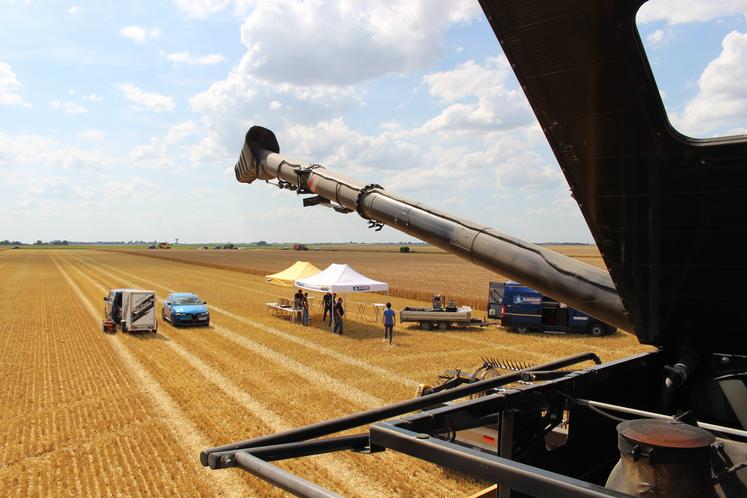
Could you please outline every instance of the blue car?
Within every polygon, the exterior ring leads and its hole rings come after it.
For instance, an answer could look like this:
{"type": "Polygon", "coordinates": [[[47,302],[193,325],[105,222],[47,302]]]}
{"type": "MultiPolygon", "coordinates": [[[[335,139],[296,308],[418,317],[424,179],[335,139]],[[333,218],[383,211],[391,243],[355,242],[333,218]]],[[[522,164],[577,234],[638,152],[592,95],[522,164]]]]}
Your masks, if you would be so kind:
{"type": "Polygon", "coordinates": [[[209,311],[206,305],[207,303],[193,293],[172,293],[167,296],[163,303],[162,312],[162,318],[175,326],[184,325],[201,325],[208,326],[210,322],[209,311]]]}

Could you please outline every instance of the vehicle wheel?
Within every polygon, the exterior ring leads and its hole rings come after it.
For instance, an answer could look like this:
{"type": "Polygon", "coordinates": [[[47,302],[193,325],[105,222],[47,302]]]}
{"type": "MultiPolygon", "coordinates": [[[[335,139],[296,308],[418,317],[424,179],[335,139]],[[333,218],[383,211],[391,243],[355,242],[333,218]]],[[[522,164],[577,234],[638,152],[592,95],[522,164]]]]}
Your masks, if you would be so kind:
{"type": "Polygon", "coordinates": [[[422,322],[420,325],[421,330],[428,331],[432,329],[431,324],[426,322],[422,322]]]}
{"type": "Polygon", "coordinates": [[[438,324],[438,327],[440,331],[446,331],[448,328],[448,324],[444,322],[442,322],[438,324]]]}
{"type": "Polygon", "coordinates": [[[605,329],[603,325],[598,323],[593,323],[589,328],[589,334],[592,336],[596,337],[600,337],[604,335],[605,331],[605,329]]]}
{"type": "Polygon", "coordinates": [[[524,334],[528,332],[528,328],[524,326],[522,326],[516,328],[516,331],[521,334],[524,334]]]}
{"type": "Polygon", "coordinates": [[[174,322],[174,317],[173,312],[170,316],[169,321],[172,326],[176,327],[175,320],[174,322]]]}

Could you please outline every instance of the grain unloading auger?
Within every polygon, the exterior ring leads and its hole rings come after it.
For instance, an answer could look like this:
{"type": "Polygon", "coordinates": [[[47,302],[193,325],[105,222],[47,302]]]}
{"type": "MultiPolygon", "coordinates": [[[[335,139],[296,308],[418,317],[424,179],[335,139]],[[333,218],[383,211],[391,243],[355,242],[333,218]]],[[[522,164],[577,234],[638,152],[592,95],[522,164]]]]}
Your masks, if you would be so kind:
{"type": "Polygon", "coordinates": [[[304,206],[325,205],[341,213],[356,212],[374,228],[387,225],[467,259],[580,309],[623,330],[632,331],[632,326],[615,287],[608,273],[600,269],[539,246],[513,238],[494,229],[468,220],[461,219],[386,191],[380,186],[347,179],[317,164],[304,164],[281,155],[277,139],[272,131],[256,125],[248,131],[239,161],[234,168],[238,182],[251,183],[257,180],[277,180],[277,186],[303,194],[311,194],[303,202],[304,206]]]}
{"type": "Polygon", "coordinates": [[[271,461],[346,450],[370,453],[393,450],[434,462],[486,481],[500,483],[499,496],[592,497],[641,495],[663,497],[747,496],[747,339],[741,319],[747,275],[742,242],[747,236],[747,139],[743,136],[700,140],[681,135],[670,125],[634,21],[642,1],[584,0],[479,0],[530,103],[609,269],[609,274],[472,223],[392,195],[380,187],[346,180],[318,166],[298,163],[281,157],[277,140],[269,130],[257,127],[249,131],[236,172],[240,182],[277,179],[279,185],[309,196],[304,205],[324,204],[341,212],[359,212],[374,228],[386,224],[499,272],[629,332],[659,349],[603,364],[594,353],[586,353],[481,380],[466,379],[464,384],[395,404],[284,432],[203,450],[200,462],[214,469],[239,467],[300,496],[336,496],[331,492],[274,466],[271,461]],[[462,447],[447,435],[490,425],[499,427],[494,453],[462,447]],[[567,421],[567,440],[560,442],[550,436],[567,421]],[[335,433],[366,426],[359,434],[339,436],[335,433]],[[477,398],[451,403],[481,393],[477,398]]]}

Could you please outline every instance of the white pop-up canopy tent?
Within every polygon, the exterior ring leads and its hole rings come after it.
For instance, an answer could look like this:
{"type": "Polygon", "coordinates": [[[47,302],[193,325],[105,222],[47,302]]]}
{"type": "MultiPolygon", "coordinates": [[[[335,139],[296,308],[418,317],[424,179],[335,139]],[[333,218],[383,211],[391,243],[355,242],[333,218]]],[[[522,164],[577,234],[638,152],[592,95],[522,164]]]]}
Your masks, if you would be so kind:
{"type": "Polygon", "coordinates": [[[359,273],[347,264],[331,264],[329,267],[313,276],[295,280],[295,286],[309,291],[324,292],[348,293],[351,292],[379,292],[388,290],[388,283],[373,280],[359,273]]]}
{"type": "MultiPolygon", "coordinates": [[[[379,292],[388,290],[388,283],[373,280],[357,272],[349,266],[344,264],[332,264],[324,270],[312,276],[295,280],[295,286],[305,290],[320,292],[348,293],[369,292],[379,292]]],[[[335,315],[333,312],[330,324],[331,331],[335,328],[335,315]]]]}

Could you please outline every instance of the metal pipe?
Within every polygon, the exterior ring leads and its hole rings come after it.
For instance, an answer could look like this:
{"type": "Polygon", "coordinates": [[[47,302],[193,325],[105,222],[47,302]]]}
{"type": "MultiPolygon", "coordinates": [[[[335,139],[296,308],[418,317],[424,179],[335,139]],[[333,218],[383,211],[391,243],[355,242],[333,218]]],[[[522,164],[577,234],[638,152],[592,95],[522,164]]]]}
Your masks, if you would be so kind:
{"type": "MultiPolygon", "coordinates": [[[[589,405],[597,408],[631,415],[639,417],[656,419],[671,420],[673,416],[658,413],[635,409],[633,408],[590,400],[580,399],[575,400],[580,403],[589,405]]],[[[701,422],[697,422],[697,426],[707,430],[736,436],[747,439],[747,431],[709,423],[701,422]]]]}
{"type": "Polygon", "coordinates": [[[369,435],[367,433],[355,435],[331,438],[319,440],[297,442],[250,448],[246,451],[258,458],[268,462],[270,461],[287,459],[347,450],[356,450],[361,451],[365,449],[369,446],[369,435]]]}
{"type": "Polygon", "coordinates": [[[250,473],[255,475],[268,482],[291,493],[295,496],[313,498],[341,498],[341,496],[335,493],[304,479],[279,468],[250,454],[242,452],[236,455],[237,466],[250,473]]]}
{"type": "Polygon", "coordinates": [[[628,495],[577,479],[490,454],[467,448],[432,437],[426,434],[420,434],[383,422],[370,427],[371,443],[435,463],[444,465],[450,468],[490,482],[496,482],[511,489],[531,496],[559,498],[563,497],[572,498],[582,497],[607,498],[622,498],[628,495]]]}
{"type": "Polygon", "coordinates": [[[558,300],[569,304],[603,321],[629,332],[635,329],[611,278],[607,272],[545,248],[516,239],[487,226],[464,220],[386,192],[378,185],[365,185],[329,172],[323,167],[293,162],[281,155],[274,134],[269,130],[256,126],[249,130],[239,161],[235,167],[237,181],[251,183],[257,179],[264,180],[279,179],[283,185],[303,193],[313,193],[345,210],[355,211],[364,218],[382,223],[453,253],[474,263],[518,281],[558,300]]]}
{"type": "Polygon", "coordinates": [[[275,434],[264,436],[203,450],[200,455],[200,460],[203,466],[209,466],[214,469],[232,466],[232,457],[235,452],[255,447],[281,444],[302,441],[331,434],[429,407],[520,380],[522,372],[537,370],[549,370],[561,368],[585,361],[593,361],[598,364],[602,362],[596,354],[586,352],[557,360],[521,371],[457,387],[449,390],[404,401],[327,421],[317,423],[275,434]]]}

